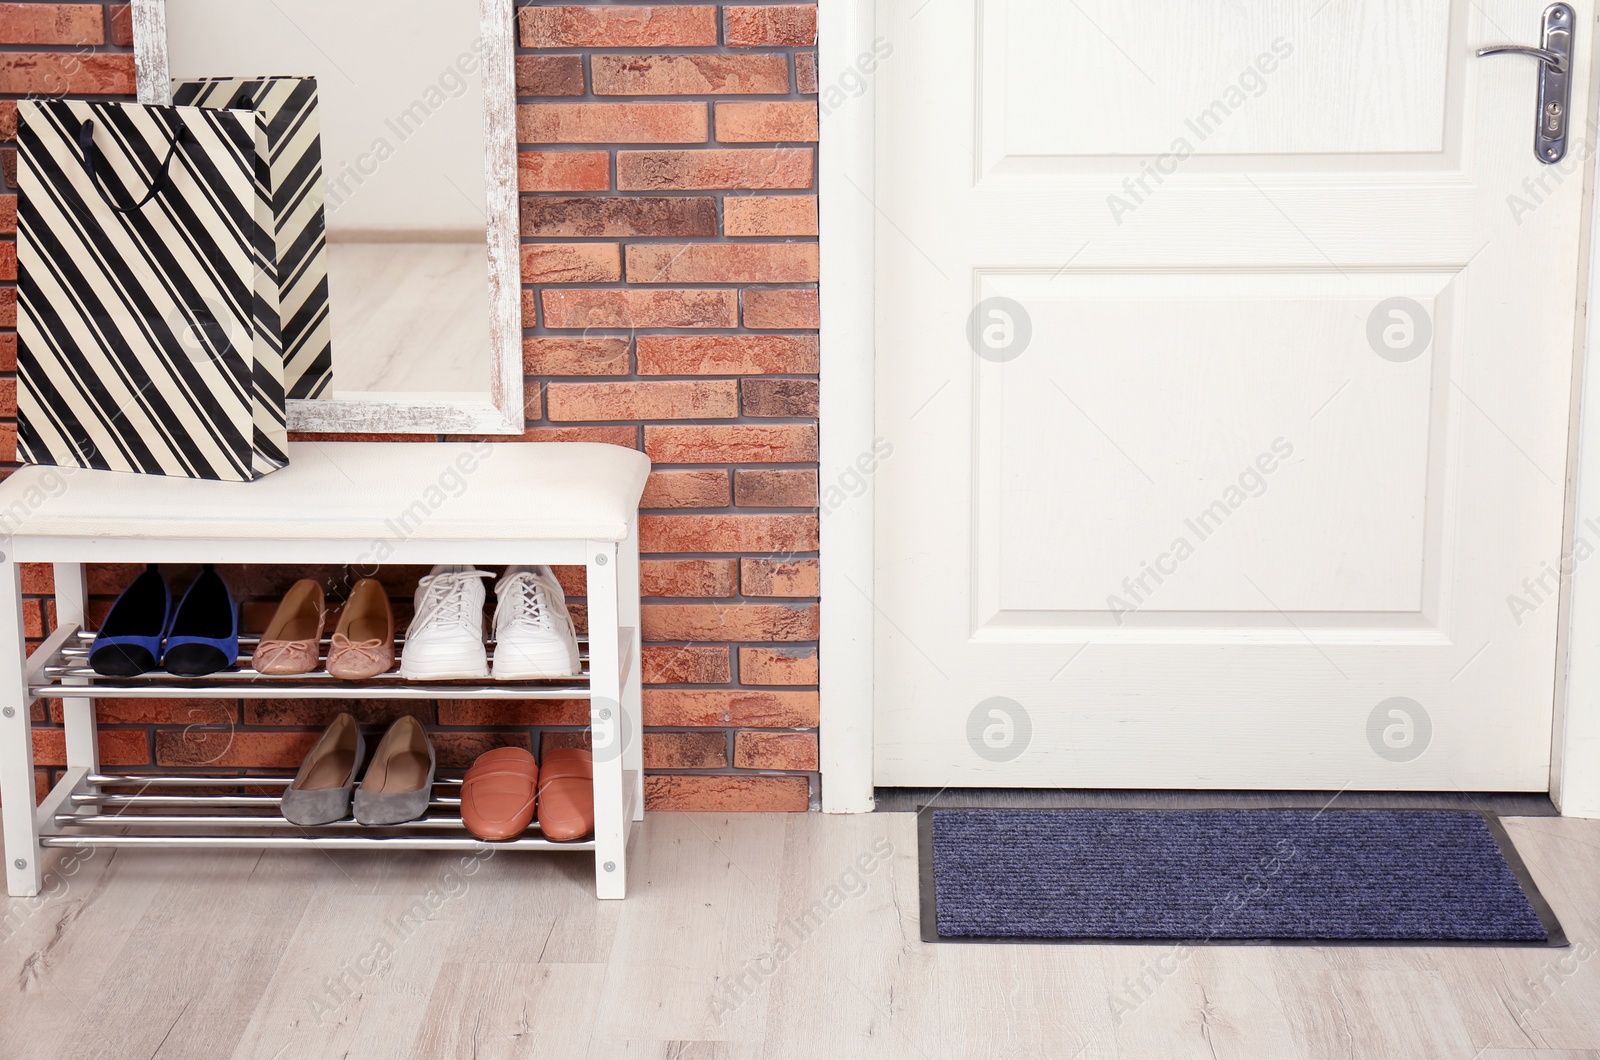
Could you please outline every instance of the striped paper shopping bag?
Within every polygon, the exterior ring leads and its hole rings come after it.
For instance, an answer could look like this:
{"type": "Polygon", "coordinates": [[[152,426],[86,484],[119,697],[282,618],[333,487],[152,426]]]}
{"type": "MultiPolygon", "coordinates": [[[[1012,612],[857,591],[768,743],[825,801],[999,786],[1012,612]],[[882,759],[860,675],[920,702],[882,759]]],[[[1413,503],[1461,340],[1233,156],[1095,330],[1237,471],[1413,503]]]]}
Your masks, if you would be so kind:
{"type": "Polygon", "coordinates": [[[275,222],[286,396],[290,398],[331,398],[333,379],[322,161],[316,78],[308,77],[210,78],[174,81],[171,98],[175,105],[259,111],[266,123],[270,164],[270,196],[275,222]]]}
{"type": "Polygon", "coordinates": [[[268,201],[269,161],[265,121],[258,112],[58,100],[25,100],[18,103],[18,455],[23,461],[195,478],[242,481],[258,478],[286,464],[285,397],[273,215],[268,201]]]}

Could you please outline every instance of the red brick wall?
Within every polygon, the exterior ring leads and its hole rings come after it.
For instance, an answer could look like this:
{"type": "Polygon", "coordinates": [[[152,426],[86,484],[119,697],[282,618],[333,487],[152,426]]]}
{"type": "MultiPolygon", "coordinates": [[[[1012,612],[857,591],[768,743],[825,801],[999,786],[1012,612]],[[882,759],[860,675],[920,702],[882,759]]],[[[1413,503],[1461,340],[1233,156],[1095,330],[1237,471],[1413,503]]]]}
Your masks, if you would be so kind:
{"type": "MultiPolygon", "coordinates": [[[[517,79],[528,440],[592,439],[644,449],[656,464],[643,503],[646,768],[649,804],[654,809],[804,810],[817,798],[817,354],[814,7],[672,3],[648,7],[526,5],[518,9],[517,79]]],[[[126,8],[115,4],[0,3],[0,231],[0,457],[11,458],[15,440],[15,295],[14,98],[29,95],[131,97],[134,70],[126,8]]],[[[131,768],[292,769],[328,718],[348,701],[102,701],[105,764],[131,768]]],[[[374,725],[405,711],[430,724],[446,766],[462,767],[487,746],[581,740],[582,703],[370,702],[354,709],[374,725]]],[[[260,628],[279,594],[298,576],[317,576],[333,587],[349,576],[339,569],[224,568],[225,577],[250,598],[245,624],[260,628]]],[[[58,711],[35,704],[36,752],[42,784],[64,763],[58,711]]],[[[109,567],[90,572],[95,609],[102,613],[130,571],[109,567]]],[[[397,567],[383,571],[404,622],[417,570],[397,567]]],[[[582,572],[562,571],[581,625],[582,572]]],[[[42,599],[27,602],[30,637],[47,627],[42,599]]],[[[26,592],[48,593],[49,571],[26,571],[26,592]]]]}

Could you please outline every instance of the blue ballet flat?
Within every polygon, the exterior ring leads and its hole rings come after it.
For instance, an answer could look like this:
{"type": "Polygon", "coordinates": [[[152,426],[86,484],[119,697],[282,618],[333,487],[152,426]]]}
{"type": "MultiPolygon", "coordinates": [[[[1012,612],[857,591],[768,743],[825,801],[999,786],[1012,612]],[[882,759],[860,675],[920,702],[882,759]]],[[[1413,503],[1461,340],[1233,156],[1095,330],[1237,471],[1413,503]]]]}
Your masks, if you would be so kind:
{"type": "Polygon", "coordinates": [[[172,596],[168,585],[156,566],[151,564],[117,597],[93,642],[89,656],[90,667],[99,675],[114,677],[137,676],[155,668],[161,656],[163,638],[172,614],[172,596]]]}
{"type": "Polygon", "coordinates": [[[163,664],[168,672],[184,676],[203,676],[234,666],[238,655],[238,607],[227,587],[212,565],[207,564],[186,591],[177,607],[167,634],[163,664]]]}

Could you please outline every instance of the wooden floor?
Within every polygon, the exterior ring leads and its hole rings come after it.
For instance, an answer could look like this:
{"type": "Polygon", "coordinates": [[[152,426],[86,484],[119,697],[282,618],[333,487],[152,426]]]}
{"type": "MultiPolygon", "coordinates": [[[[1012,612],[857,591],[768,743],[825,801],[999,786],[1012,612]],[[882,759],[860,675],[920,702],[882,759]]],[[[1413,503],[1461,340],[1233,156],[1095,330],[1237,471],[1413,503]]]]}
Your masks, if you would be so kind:
{"type": "Polygon", "coordinates": [[[1176,958],[1171,947],[925,945],[919,941],[914,816],[655,814],[635,842],[631,898],[618,904],[594,901],[588,857],[502,853],[477,862],[440,854],[100,852],[77,865],[56,865],[41,901],[6,900],[0,936],[0,1058],[40,1057],[479,1058],[513,1057],[774,1058],[800,1057],[1305,1058],[1600,1059],[1600,822],[1535,817],[1507,821],[1508,829],[1574,942],[1572,949],[1207,947],[1176,958]]]}

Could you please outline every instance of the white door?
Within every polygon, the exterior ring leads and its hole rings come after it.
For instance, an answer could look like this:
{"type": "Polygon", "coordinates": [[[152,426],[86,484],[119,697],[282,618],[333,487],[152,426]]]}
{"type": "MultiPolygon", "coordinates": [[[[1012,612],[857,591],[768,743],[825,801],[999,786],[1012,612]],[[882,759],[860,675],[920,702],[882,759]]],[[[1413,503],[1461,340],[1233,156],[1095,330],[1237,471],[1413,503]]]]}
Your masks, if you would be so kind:
{"type": "Polygon", "coordinates": [[[1533,157],[1539,61],[1516,55],[1474,56],[1483,44],[1539,44],[1544,0],[1216,0],[1165,6],[1102,0],[882,0],[879,78],[877,422],[876,655],[876,784],[911,785],[1547,790],[1564,504],[1593,18],[1590,0],[1576,2],[1570,154],[1553,167],[1533,157]]]}

